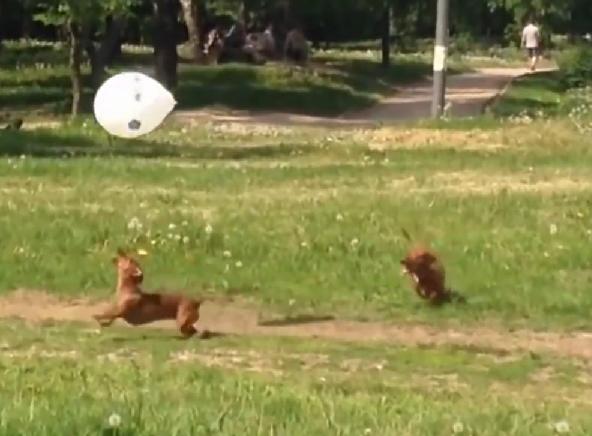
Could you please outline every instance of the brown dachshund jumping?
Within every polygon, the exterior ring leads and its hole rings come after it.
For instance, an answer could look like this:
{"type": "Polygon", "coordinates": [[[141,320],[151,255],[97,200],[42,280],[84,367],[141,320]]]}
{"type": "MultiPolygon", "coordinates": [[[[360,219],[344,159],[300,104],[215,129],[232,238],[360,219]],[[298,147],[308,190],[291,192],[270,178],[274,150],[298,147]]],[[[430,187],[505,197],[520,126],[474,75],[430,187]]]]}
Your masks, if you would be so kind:
{"type": "Polygon", "coordinates": [[[145,324],[160,320],[174,319],[181,334],[186,338],[193,336],[197,331],[194,325],[199,320],[199,311],[202,301],[190,298],[180,294],[144,293],[140,286],[143,281],[143,272],[137,261],[118,249],[118,254],[113,261],[117,268],[118,276],[116,294],[117,301],[102,313],[94,316],[102,327],[110,326],[118,317],[135,326],[145,324]]]}
{"type": "MultiPolygon", "coordinates": [[[[437,254],[433,251],[429,249],[418,245],[407,253],[406,257],[400,261],[404,273],[410,276],[413,281],[415,290],[419,297],[427,300],[431,303],[437,305],[450,302],[454,299],[460,302],[466,302],[465,298],[459,294],[447,288],[445,283],[446,279],[445,270],[437,254]]],[[[408,233],[403,229],[404,236],[410,241],[408,233]]]]}

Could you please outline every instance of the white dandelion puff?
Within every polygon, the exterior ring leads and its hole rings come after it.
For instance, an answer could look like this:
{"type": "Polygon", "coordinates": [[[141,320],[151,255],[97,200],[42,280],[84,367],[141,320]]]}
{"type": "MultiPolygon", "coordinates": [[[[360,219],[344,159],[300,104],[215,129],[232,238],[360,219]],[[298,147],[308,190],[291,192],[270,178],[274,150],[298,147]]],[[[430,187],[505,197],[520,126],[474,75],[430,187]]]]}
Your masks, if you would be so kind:
{"type": "Polygon", "coordinates": [[[122,422],[122,420],[120,415],[115,413],[113,413],[108,417],[108,421],[109,427],[114,428],[116,428],[120,426],[122,422]]]}
{"type": "Polygon", "coordinates": [[[557,434],[566,434],[570,432],[570,427],[568,422],[564,420],[562,420],[553,424],[553,428],[557,434]]]}

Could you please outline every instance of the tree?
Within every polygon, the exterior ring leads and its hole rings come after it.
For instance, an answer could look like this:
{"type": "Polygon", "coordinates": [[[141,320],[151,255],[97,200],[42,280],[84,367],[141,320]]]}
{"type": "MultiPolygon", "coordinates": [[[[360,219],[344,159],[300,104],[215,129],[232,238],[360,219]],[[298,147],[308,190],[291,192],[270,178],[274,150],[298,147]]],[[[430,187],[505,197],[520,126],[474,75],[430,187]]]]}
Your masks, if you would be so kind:
{"type": "Polygon", "coordinates": [[[126,14],[138,0],[37,0],[37,5],[40,11],[34,18],[46,24],[67,28],[69,48],[69,61],[72,90],[72,102],[71,113],[73,117],[80,113],[83,87],[82,73],[83,49],[87,49],[91,62],[93,82],[97,86],[103,72],[107,58],[101,51],[97,52],[94,48],[94,33],[106,22],[106,18],[126,14]]]}
{"type": "Polygon", "coordinates": [[[120,53],[122,37],[127,21],[126,14],[119,12],[114,12],[113,15],[107,15],[104,20],[99,31],[90,30],[86,38],[84,38],[84,46],[91,65],[91,76],[93,87],[96,88],[102,83],[105,75],[105,70],[107,66],[111,65],[116,56],[120,53]],[[99,42],[95,41],[97,34],[100,38],[99,42]]]}
{"type": "Polygon", "coordinates": [[[82,91],[83,87],[81,70],[82,58],[82,36],[97,12],[96,7],[98,3],[94,0],[46,0],[40,2],[41,12],[34,17],[45,24],[60,26],[65,26],[67,30],[69,46],[69,58],[70,74],[72,90],[72,98],[71,115],[75,116],[79,114],[81,106],[82,91]]]}
{"type": "Polygon", "coordinates": [[[195,62],[201,62],[203,59],[202,51],[201,28],[201,15],[202,5],[200,0],[180,0],[180,3],[183,10],[183,16],[187,29],[189,42],[193,56],[195,62]]]}
{"type": "Polygon", "coordinates": [[[177,34],[178,0],[152,0],[153,4],[154,35],[153,38],[156,79],[170,90],[174,89],[177,84],[177,67],[178,63],[177,44],[177,34]]]}
{"type": "Polygon", "coordinates": [[[391,38],[391,34],[392,14],[391,16],[392,7],[390,1],[386,0],[384,6],[384,8],[381,25],[382,29],[381,46],[382,50],[382,66],[387,69],[390,65],[391,38]]]}

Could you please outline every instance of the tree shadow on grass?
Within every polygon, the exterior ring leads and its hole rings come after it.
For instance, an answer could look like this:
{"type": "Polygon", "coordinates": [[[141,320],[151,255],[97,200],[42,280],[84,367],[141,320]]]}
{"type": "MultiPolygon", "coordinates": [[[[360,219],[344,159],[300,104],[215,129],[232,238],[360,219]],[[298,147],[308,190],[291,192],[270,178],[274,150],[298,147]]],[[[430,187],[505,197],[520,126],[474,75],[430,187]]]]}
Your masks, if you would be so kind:
{"type": "Polygon", "coordinates": [[[350,108],[365,107],[375,102],[373,97],[344,86],[333,80],[315,81],[300,77],[294,79],[293,85],[286,83],[289,79],[284,76],[282,81],[275,83],[273,77],[265,77],[253,67],[241,66],[224,66],[209,69],[188,71],[183,74],[177,93],[180,109],[192,109],[219,105],[233,109],[246,110],[277,111],[313,115],[338,115],[350,108]]]}
{"type": "Polygon", "coordinates": [[[503,103],[494,108],[494,113],[498,116],[507,116],[525,114],[531,116],[536,115],[536,113],[542,111],[548,116],[552,115],[556,115],[560,112],[560,107],[558,103],[538,100],[535,98],[521,97],[505,96],[503,99],[503,103]]]}
{"type": "Polygon", "coordinates": [[[103,139],[77,134],[61,134],[57,131],[49,130],[37,130],[35,131],[0,131],[0,156],[9,157],[66,158],[93,157],[130,157],[150,159],[165,158],[177,158],[201,160],[245,160],[255,158],[275,158],[296,155],[301,155],[313,152],[316,148],[312,145],[290,144],[280,143],[280,144],[216,146],[212,145],[197,146],[175,145],[142,139],[118,139],[113,141],[113,145],[109,145],[107,135],[103,139]]]}
{"type": "MultiPolygon", "coordinates": [[[[233,109],[277,111],[311,115],[338,115],[351,110],[366,108],[376,102],[379,94],[384,95],[392,91],[392,86],[421,79],[430,73],[430,67],[426,62],[394,59],[392,67],[384,68],[376,60],[343,58],[327,56],[314,58],[309,66],[304,68],[282,64],[271,63],[263,67],[243,64],[227,64],[216,66],[181,66],[179,76],[179,86],[175,93],[181,109],[194,109],[209,106],[223,106],[233,109]]],[[[67,68],[55,69],[57,65],[65,65],[59,56],[60,52],[48,47],[21,47],[5,53],[9,55],[0,65],[5,70],[0,77],[0,85],[4,90],[0,95],[0,112],[15,110],[34,109],[54,113],[66,113],[69,107],[70,97],[70,81],[67,68]],[[20,65],[32,67],[39,62],[55,67],[52,69],[16,71],[17,57],[20,53],[23,57],[20,65]]],[[[151,55],[143,53],[133,54],[127,53],[116,63],[114,71],[133,69],[134,65],[146,65],[151,55]]],[[[89,78],[84,76],[83,114],[90,112],[93,93],[89,86],[89,78]]]]}
{"type": "Polygon", "coordinates": [[[53,65],[61,64],[62,65],[67,64],[68,56],[67,52],[62,49],[55,49],[51,46],[45,45],[13,46],[9,45],[5,45],[2,50],[2,56],[0,56],[0,68],[14,68],[18,65],[23,66],[32,66],[36,64],[53,65]]]}
{"type": "Polygon", "coordinates": [[[181,73],[178,92],[179,108],[190,109],[213,105],[220,105],[235,109],[249,110],[269,110],[312,115],[339,115],[347,111],[365,108],[377,102],[377,94],[385,95],[392,92],[395,85],[404,84],[422,79],[430,74],[430,67],[426,62],[405,60],[383,69],[377,61],[358,59],[337,59],[330,57],[315,58],[310,67],[305,68],[281,65],[261,67],[233,64],[211,67],[189,69],[181,73]]]}

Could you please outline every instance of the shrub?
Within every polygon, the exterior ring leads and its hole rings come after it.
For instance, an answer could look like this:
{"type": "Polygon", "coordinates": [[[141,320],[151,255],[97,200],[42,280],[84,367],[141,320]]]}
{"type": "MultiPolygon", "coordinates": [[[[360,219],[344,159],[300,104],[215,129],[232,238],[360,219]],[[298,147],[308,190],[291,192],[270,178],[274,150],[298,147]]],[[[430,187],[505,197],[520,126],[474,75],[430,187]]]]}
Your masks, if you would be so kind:
{"type": "Polygon", "coordinates": [[[592,84],[592,46],[583,44],[567,50],[558,57],[558,62],[562,75],[564,81],[567,86],[571,88],[576,87],[580,87],[592,84]]]}

